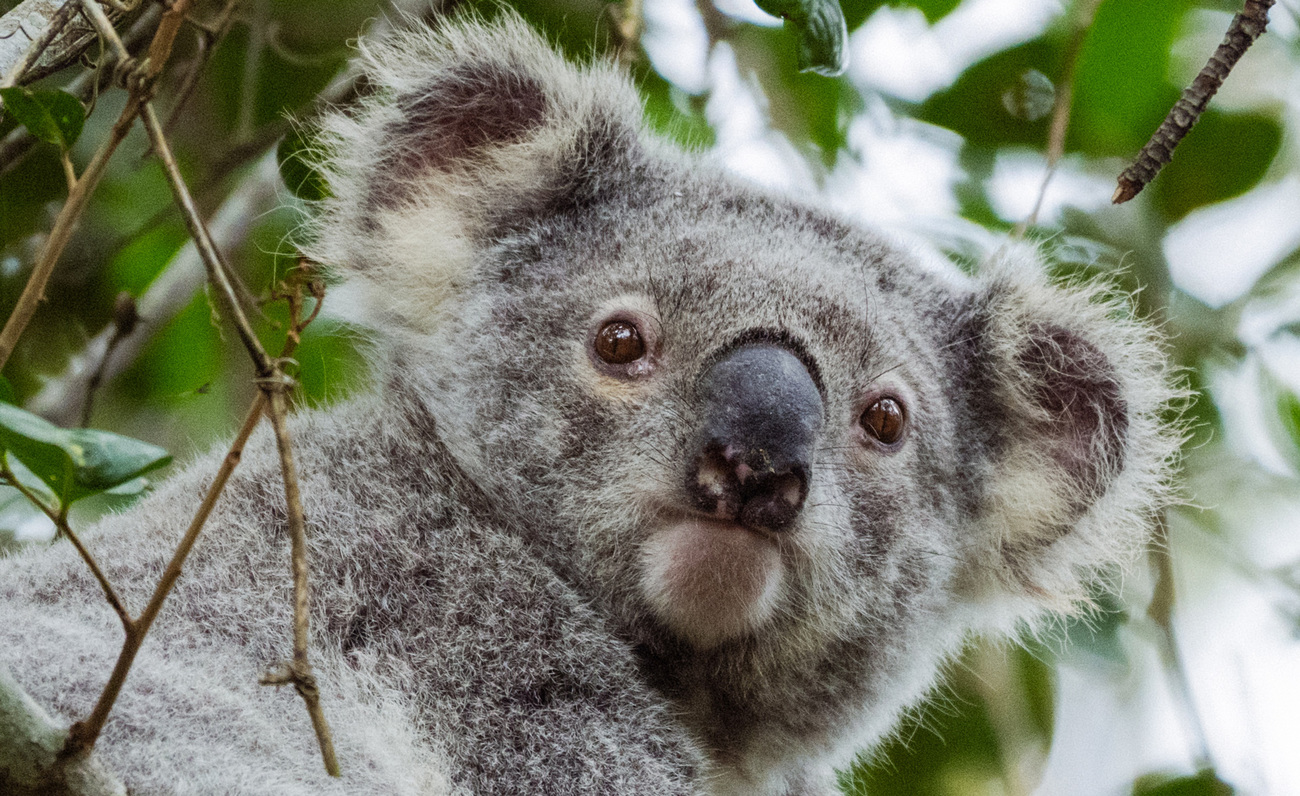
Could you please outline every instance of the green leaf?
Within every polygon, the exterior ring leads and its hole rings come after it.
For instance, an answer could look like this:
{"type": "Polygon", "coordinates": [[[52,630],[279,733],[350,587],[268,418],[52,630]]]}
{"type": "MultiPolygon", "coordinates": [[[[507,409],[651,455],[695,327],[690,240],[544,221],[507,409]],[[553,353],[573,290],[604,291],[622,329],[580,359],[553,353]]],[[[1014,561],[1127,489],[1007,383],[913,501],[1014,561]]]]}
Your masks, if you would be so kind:
{"type": "Polygon", "coordinates": [[[277,160],[281,177],[285,184],[294,195],[306,201],[318,201],[328,198],[331,194],[328,184],[321,173],[313,166],[309,153],[315,142],[311,132],[298,129],[294,129],[283,138],[277,148],[277,160]]]}
{"type": "Polygon", "coordinates": [[[1279,400],[1279,412],[1283,425],[1296,448],[1300,451],[1300,399],[1293,393],[1287,392],[1282,394],[1279,400]]]}
{"type": "Polygon", "coordinates": [[[14,388],[7,378],[0,376],[0,402],[11,404],[16,404],[14,388]]]}
{"type": "Polygon", "coordinates": [[[1219,778],[1212,769],[1203,769],[1194,776],[1172,777],[1161,775],[1146,775],[1136,782],[1132,791],[1134,796],[1231,796],[1235,791],[1230,785],[1219,778]]]}
{"type": "Polygon", "coordinates": [[[847,28],[844,16],[837,0],[756,0],[758,7],[765,12],[785,19],[787,28],[793,29],[798,34],[797,64],[800,71],[811,72],[832,77],[841,74],[847,66],[845,51],[847,36],[847,28]]]}
{"type": "Polygon", "coordinates": [[[7,114],[26,127],[31,134],[40,140],[53,144],[67,152],[81,135],[85,119],[85,109],[80,100],[68,93],[60,90],[31,90],[21,87],[11,87],[0,91],[7,114]]]}
{"type": "Polygon", "coordinates": [[[9,404],[0,404],[0,445],[47,485],[64,507],[82,498],[114,488],[169,463],[172,457],[164,449],[141,441],[104,431],[89,429],[62,429],[31,413],[9,404]]]}

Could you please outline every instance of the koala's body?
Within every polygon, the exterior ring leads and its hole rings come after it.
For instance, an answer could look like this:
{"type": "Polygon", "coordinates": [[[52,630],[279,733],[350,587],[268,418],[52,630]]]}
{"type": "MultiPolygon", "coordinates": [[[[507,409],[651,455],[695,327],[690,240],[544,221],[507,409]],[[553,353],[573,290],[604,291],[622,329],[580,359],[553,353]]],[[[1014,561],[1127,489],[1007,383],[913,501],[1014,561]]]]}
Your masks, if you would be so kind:
{"type": "MultiPolygon", "coordinates": [[[[285,520],[278,468],[269,437],[256,437],[138,661],[98,750],[138,793],[620,793],[809,794],[834,792],[834,771],[889,732],[971,630],[1002,632],[1083,600],[1088,579],[1134,553],[1163,501],[1176,437],[1160,419],[1173,393],[1155,335],[1089,287],[1052,288],[1029,256],[1000,258],[973,279],[941,277],[835,215],[745,185],[646,136],[635,92],[612,66],[571,67],[515,19],[489,24],[460,19],[431,32],[399,34],[364,55],[375,92],[353,111],[326,119],[324,167],[334,194],[319,211],[308,252],[334,267],[376,331],[379,385],[346,405],[298,414],[292,424],[311,539],[315,664],[345,773],[341,781],[324,777],[298,697],[257,686],[258,671],[290,650],[285,520]]],[[[87,571],[66,544],[0,561],[0,659],[39,701],[72,719],[87,712],[115,657],[120,630],[87,571]]],[[[107,519],[88,541],[130,604],[140,606],[217,465],[216,453],[187,467],[129,513],[107,519]]]]}

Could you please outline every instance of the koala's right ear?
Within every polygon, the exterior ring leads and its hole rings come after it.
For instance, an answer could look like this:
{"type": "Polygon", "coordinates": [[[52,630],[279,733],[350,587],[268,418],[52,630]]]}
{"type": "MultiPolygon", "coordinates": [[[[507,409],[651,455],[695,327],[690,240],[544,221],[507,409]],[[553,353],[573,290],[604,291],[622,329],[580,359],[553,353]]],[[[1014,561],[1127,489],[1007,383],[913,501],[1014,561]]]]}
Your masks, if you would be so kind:
{"type": "Polygon", "coordinates": [[[361,64],[373,92],[350,111],[333,113],[323,120],[319,166],[332,191],[311,226],[308,256],[336,268],[358,288],[370,283],[382,291],[384,309],[420,326],[428,323],[471,266],[476,251],[505,230],[538,217],[591,203],[631,172],[640,158],[641,103],[627,80],[609,63],[576,67],[565,60],[513,13],[503,10],[500,20],[485,22],[465,15],[447,20],[434,29],[404,30],[362,49],[361,64]]]}

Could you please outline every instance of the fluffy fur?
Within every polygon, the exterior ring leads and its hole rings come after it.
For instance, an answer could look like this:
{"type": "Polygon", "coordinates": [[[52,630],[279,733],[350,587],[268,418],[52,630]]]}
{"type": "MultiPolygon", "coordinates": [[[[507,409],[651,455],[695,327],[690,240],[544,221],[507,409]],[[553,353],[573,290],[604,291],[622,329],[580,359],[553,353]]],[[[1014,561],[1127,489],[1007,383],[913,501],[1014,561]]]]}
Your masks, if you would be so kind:
{"type": "MultiPolygon", "coordinates": [[[[834,791],[834,771],[882,736],[933,684],[939,667],[971,630],[1008,630],[1049,610],[1070,610],[1095,574],[1130,558],[1163,501],[1175,436],[1160,418],[1172,394],[1156,335],[1092,286],[1052,287],[1028,252],[1007,254],[969,282],[939,279],[875,236],[823,211],[748,187],[647,137],[634,91],[612,66],[570,67],[517,19],[488,24],[465,19],[394,37],[363,53],[375,93],[326,121],[322,163],[336,196],[319,209],[308,251],[335,268],[376,333],[380,375],[373,394],[294,418],[314,571],[314,658],[346,775],[340,783],[323,776],[297,696],[256,686],[260,668],[290,649],[284,513],[271,440],[256,437],[135,669],[99,748],[139,793],[615,793],[810,794],[834,791]],[[884,396],[904,407],[905,428],[898,440],[875,440],[864,428],[863,413],[884,396]],[[633,362],[610,362],[597,345],[610,322],[636,330],[644,350],[633,362]],[[773,375],[716,374],[747,351],[773,375]],[[709,436],[715,426],[768,436],[748,447],[709,436]],[[734,513],[732,503],[764,499],[765,514],[734,513]],[[791,399],[764,399],[769,381],[791,399]]],[[[88,573],[65,544],[0,561],[0,658],[41,702],[71,718],[86,713],[114,656],[121,632],[88,573]]],[[[87,534],[110,577],[138,607],[216,466],[217,453],[190,465],[137,507],[87,534]]]]}

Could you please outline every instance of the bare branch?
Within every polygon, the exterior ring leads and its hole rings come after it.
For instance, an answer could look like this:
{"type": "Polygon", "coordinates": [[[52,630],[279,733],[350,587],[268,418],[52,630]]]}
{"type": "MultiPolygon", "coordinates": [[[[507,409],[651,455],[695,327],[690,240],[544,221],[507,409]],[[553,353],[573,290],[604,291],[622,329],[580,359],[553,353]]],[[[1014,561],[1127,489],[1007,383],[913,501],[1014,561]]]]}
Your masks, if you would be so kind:
{"type": "Polygon", "coordinates": [[[153,79],[157,76],[170,54],[177,29],[189,4],[189,0],[175,0],[174,4],[165,12],[150,47],[150,55],[143,70],[134,76],[132,89],[125,107],[66,201],[55,222],[31,276],[12,313],[0,334],[0,368],[6,363],[23,331],[44,298],[44,288],[90,196],[105,173],[108,161],[128,132],[136,115],[145,101],[153,79]]]}
{"type": "MultiPolygon", "coordinates": [[[[84,71],[64,86],[65,90],[77,96],[85,103],[91,103],[99,90],[111,83],[117,59],[114,54],[107,51],[100,61],[99,68],[93,71],[84,71]]],[[[11,131],[0,143],[0,176],[6,174],[23,161],[37,141],[24,126],[11,131]]],[[[138,17],[124,36],[128,48],[135,49],[152,36],[162,12],[160,5],[152,5],[138,17]]]]}
{"type": "MultiPolygon", "coordinates": [[[[270,402],[269,392],[261,391],[255,398],[211,485],[141,614],[129,629],[113,671],[90,717],[73,725],[69,734],[67,753],[82,753],[94,744],[124,684],[145,637],[182,572],[186,560],[232,474],[240,461],[247,442],[270,402]]],[[[301,281],[289,295],[291,315],[294,321],[280,354],[281,359],[290,357],[299,343],[301,331],[317,316],[324,290],[313,280],[310,285],[317,304],[309,318],[299,321],[301,302],[301,281]]],[[[328,726],[324,722],[317,699],[312,719],[315,725],[318,717],[325,733],[325,743],[329,742],[328,726]]],[[[332,743],[328,748],[329,759],[333,758],[332,743]]],[[[306,670],[309,679],[311,675],[309,666],[306,670]]]]}
{"type": "Polygon", "coordinates": [[[0,334],[0,368],[6,363],[23,331],[33,316],[40,302],[44,300],[44,288],[84,209],[89,197],[103,177],[108,161],[129,131],[139,105],[138,101],[129,100],[110,132],[77,182],[57,217],[29,279],[12,313],[0,334]]]}
{"type": "Polygon", "coordinates": [[[158,118],[151,105],[147,103],[142,107],[142,115],[155,150],[165,169],[175,197],[207,270],[209,280],[216,289],[226,310],[230,315],[242,342],[253,359],[258,378],[265,379],[274,374],[275,366],[254,333],[227,273],[227,269],[199,213],[172,153],[158,118]]]}
{"type": "MultiPolygon", "coordinates": [[[[13,84],[26,84],[56,72],[74,63],[96,40],[94,28],[74,15],[81,8],[77,0],[27,0],[0,18],[0,74],[13,77],[13,84]]],[[[108,16],[116,22],[138,7],[140,1],[102,0],[111,7],[108,16]]]]}
{"type": "Polygon", "coordinates": [[[264,379],[262,388],[269,397],[269,415],[275,434],[285,489],[290,536],[294,590],[294,659],[289,671],[294,687],[305,702],[322,754],[326,771],[333,777],[341,776],[329,726],[321,708],[317,684],[309,662],[307,650],[309,638],[309,587],[304,514],[286,421],[286,394],[289,384],[286,379],[269,384],[264,379]]]}
{"type": "MultiPolygon", "coordinates": [[[[44,28],[9,66],[3,70],[3,76],[0,80],[0,88],[7,88],[18,84],[31,67],[62,32],[77,10],[77,3],[69,1],[65,3],[50,15],[44,28]]],[[[24,24],[30,24],[32,16],[21,17],[22,12],[35,10],[27,7],[37,3],[24,3],[5,16],[5,20],[12,15],[20,19],[10,35],[10,39],[16,39],[21,32],[30,36],[24,24]]],[[[0,67],[4,67],[4,62],[0,59],[0,67]]]]}
{"type": "Polygon", "coordinates": [[[202,503],[173,554],[148,603],[128,633],[113,670],[90,716],[74,724],[69,734],[67,750],[72,753],[82,752],[93,746],[126,680],[134,660],[152,624],[182,572],[184,563],[241,457],[247,441],[260,419],[266,403],[265,395],[259,393],[249,410],[239,433],[229,449],[213,482],[209,487],[202,503]]]}
{"type": "Polygon", "coordinates": [[[1138,194],[1172,158],[1173,151],[1198,120],[1212,98],[1242,55],[1264,31],[1268,22],[1268,10],[1276,0],[1246,0],[1243,10],[1234,17],[1223,41],[1190,86],[1184,91],[1167,116],[1140,152],[1135,162],[1121,173],[1112,201],[1116,204],[1127,202],[1138,194]]]}
{"type": "MultiPolygon", "coordinates": [[[[49,381],[26,403],[26,408],[60,425],[67,426],[77,421],[92,375],[100,371],[102,381],[107,383],[128,368],[156,333],[189,303],[206,279],[203,264],[195,242],[187,243],[136,300],[139,320],[130,333],[121,336],[110,350],[109,342],[116,334],[116,324],[110,324],[89,341],[81,353],[71,360],[62,374],[49,381]]],[[[280,179],[275,158],[272,154],[265,157],[256,168],[223,203],[208,226],[214,244],[219,250],[229,252],[243,241],[259,216],[275,205],[280,179]]]]}

